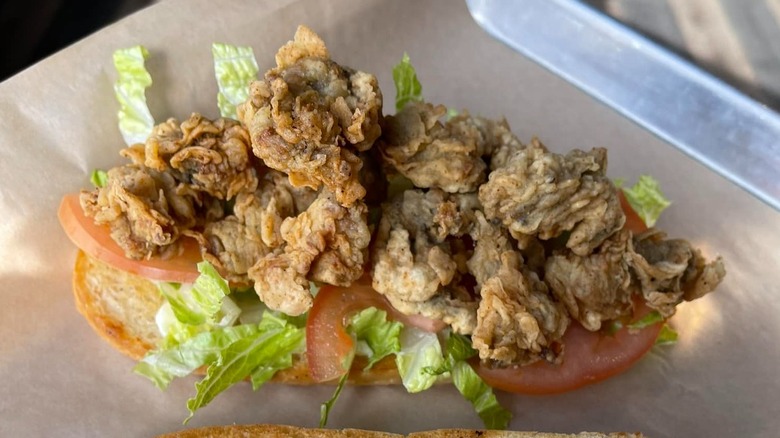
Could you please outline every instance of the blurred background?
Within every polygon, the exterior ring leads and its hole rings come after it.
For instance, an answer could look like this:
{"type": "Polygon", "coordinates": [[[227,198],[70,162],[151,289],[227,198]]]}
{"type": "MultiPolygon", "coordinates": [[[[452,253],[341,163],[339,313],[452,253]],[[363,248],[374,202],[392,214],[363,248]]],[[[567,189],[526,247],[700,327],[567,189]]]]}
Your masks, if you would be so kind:
{"type": "MultiPolygon", "coordinates": [[[[572,0],[583,2],[632,28],[700,66],[773,109],[780,111],[780,0],[572,0]]],[[[5,79],[39,60],[113,22],[154,2],[153,0],[3,0],[0,4],[0,29],[2,61],[0,65],[0,80],[5,79]]]]}

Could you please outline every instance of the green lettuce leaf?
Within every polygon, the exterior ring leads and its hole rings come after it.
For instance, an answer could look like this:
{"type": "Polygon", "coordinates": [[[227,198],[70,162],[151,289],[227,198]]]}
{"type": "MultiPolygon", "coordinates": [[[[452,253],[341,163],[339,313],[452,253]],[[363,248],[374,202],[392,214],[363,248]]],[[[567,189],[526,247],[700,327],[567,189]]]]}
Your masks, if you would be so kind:
{"type": "Polygon", "coordinates": [[[169,301],[165,301],[158,311],[155,316],[155,321],[159,331],[163,337],[162,343],[158,347],[164,349],[171,348],[191,338],[200,333],[210,330],[211,327],[204,324],[198,325],[191,325],[180,321],[175,314],[169,301]]]}
{"type": "Polygon", "coordinates": [[[659,183],[653,177],[646,175],[641,175],[634,186],[629,188],[625,187],[622,188],[628,202],[648,227],[653,227],[664,210],[671,205],[671,202],[665,197],[660,189],[659,183]]]}
{"type": "Polygon", "coordinates": [[[108,178],[107,172],[97,169],[91,173],[90,178],[90,182],[97,188],[102,188],[106,186],[108,178]]]}
{"type": "Polygon", "coordinates": [[[460,361],[455,363],[451,371],[453,382],[456,387],[463,397],[471,403],[487,429],[506,429],[512,417],[511,413],[500,405],[491,388],[481,379],[470,365],[464,361],[460,361]]]}
{"type": "Polygon", "coordinates": [[[401,111],[406,104],[411,101],[422,101],[422,87],[417,77],[416,72],[410,61],[408,54],[404,53],[403,57],[400,63],[395,66],[392,73],[396,89],[396,110],[401,111]]]}
{"type": "Polygon", "coordinates": [[[254,336],[258,334],[258,325],[241,325],[200,333],[170,348],[149,352],[134,368],[134,372],[148,378],[160,389],[165,389],[174,378],[186,376],[202,366],[215,362],[220,352],[228,346],[240,339],[254,336]]]}
{"type": "Polygon", "coordinates": [[[678,340],[679,334],[667,324],[664,324],[655,342],[655,345],[668,345],[675,344],[678,340]]]}
{"type": "Polygon", "coordinates": [[[191,418],[197,410],[211,402],[217,395],[239,381],[251,376],[254,390],[259,387],[277,371],[292,363],[292,355],[304,349],[305,335],[304,330],[268,312],[258,326],[257,335],[239,339],[220,351],[215,362],[208,367],[206,377],[196,384],[197,394],[187,401],[187,406],[190,414],[185,423],[191,418]]]}
{"type": "Polygon", "coordinates": [[[461,361],[465,361],[477,355],[477,351],[471,346],[471,342],[469,338],[463,335],[452,333],[447,340],[446,349],[448,360],[452,363],[461,361]]]}
{"type": "Polygon", "coordinates": [[[427,332],[413,327],[403,327],[400,336],[400,350],[396,355],[396,364],[404,386],[410,394],[429,389],[438,379],[436,374],[426,371],[430,369],[439,369],[443,367],[445,362],[438,336],[434,333],[427,332]]]}
{"type": "Polygon", "coordinates": [[[347,330],[355,339],[358,343],[368,348],[365,352],[369,359],[369,364],[364,368],[367,370],[380,360],[391,354],[397,353],[400,349],[399,335],[403,326],[400,322],[387,321],[387,312],[373,307],[369,307],[356,314],[350,319],[347,330]]]}
{"type": "Polygon", "coordinates": [[[321,404],[320,411],[321,409],[319,427],[324,428],[327,424],[329,414],[333,406],[338,398],[344,387],[348,379],[349,373],[345,373],[340,379],[332,397],[327,401],[321,404]]]}
{"type": "MultiPolygon", "coordinates": [[[[368,370],[377,362],[383,358],[400,350],[400,333],[404,326],[400,322],[387,321],[387,312],[373,307],[369,307],[352,316],[349,321],[346,329],[355,341],[355,347],[350,355],[345,360],[345,369],[350,369],[356,353],[366,355],[369,359],[369,364],[363,369],[368,370]]],[[[338,385],[331,398],[321,405],[320,427],[325,427],[330,411],[337,400],[350,373],[345,373],[341,378],[338,385]]]]}
{"type": "Polygon", "coordinates": [[[219,89],[218,98],[218,105],[222,117],[237,118],[236,106],[246,101],[249,95],[249,84],[257,78],[258,66],[251,47],[244,47],[215,43],[212,46],[215,74],[219,89]]]}
{"type": "Polygon", "coordinates": [[[170,283],[162,282],[158,284],[158,288],[165,299],[169,302],[176,317],[182,323],[191,325],[214,324],[222,327],[232,325],[240,314],[240,308],[226,296],[230,294],[228,283],[209,262],[203,261],[196,265],[200,274],[193,285],[186,284],[170,283]]]}
{"type": "Polygon", "coordinates": [[[149,52],[142,46],[136,46],[115,51],[113,55],[113,62],[119,77],[114,86],[115,94],[120,106],[118,114],[120,132],[128,145],[145,142],[151,133],[154,124],[154,120],[147,105],[145,93],[145,89],[152,85],[152,78],[145,68],[144,64],[149,52]]]}
{"type": "Polygon", "coordinates": [[[630,329],[641,329],[663,321],[664,319],[662,315],[657,311],[654,310],[638,320],[631,323],[626,326],[630,329]]]}
{"type": "Polygon", "coordinates": [[[465,399],[470,402],[487,429],[506,429],[512,416],[510,412],[501,406],[498,402],[491,387],[484,382],[468,363],[467,361],[478,353],[471,347],[471,343],[468,337],[454,333],[449,335],[445,349],[446,361],[442,367],[429,367],[424,371],[433,375],[443,375],[450,372],[454,384],[465,399]]]}

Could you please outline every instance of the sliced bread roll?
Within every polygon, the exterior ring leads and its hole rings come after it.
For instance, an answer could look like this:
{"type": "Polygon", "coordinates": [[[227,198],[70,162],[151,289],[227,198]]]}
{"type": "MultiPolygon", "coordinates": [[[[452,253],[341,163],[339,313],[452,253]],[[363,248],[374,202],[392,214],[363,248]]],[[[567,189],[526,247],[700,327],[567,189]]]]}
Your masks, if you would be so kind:
{"type": "MultiPolygon", "coordinates": [[[[403,438],[405,435],[355,429],[310,429],[291,426],[263,424],[259,425],[246,425],[216,426],[193,429],[162,435],[158,438],[280,438],[284,437],[301,438],[403,438]]],[[[407,435],[406,438],[642,438],[641,433],[612,433],[608,434],[588,432],[583,432],[576,434],[564,434],[537,432],[497,431],[457,429],[442,429],[433,431],[417,432],[407,435]]]]}
{"type": "MultiPolygon", "coordinates": [[[[142,277],[119,270],[87,255],[83,251],[78,251],[74,270],[73,287],[77,308],[97,333],[116,349],[135,360],[139,360],[149,351],[155,348],[160,340],[160,335],[155,322],[155,314],[163,303],[163,299],[154,283],[142,277]]],[[[363,371],[367,361],[359,356],[354,359],[349,381],[353,384],[368,385],[397,384],[401,382],[393,357],[388,357],[375,364],[369,371],[363,371]]],[[[293,367],[277,372],[272,381],[288,384],[310,385],[316,383],[310,377],[304,356],[300,356],[295,359],[293,367]]]]}

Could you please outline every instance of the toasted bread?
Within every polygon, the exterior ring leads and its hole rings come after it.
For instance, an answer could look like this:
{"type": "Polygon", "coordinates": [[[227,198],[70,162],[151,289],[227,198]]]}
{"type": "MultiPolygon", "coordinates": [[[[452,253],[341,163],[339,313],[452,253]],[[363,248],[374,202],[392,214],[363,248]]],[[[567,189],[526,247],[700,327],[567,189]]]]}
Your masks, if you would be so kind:
{"type": "MultiPolygon", "coordinates": [[[[262,424],[260,425],[246,425],[216,426],[193,429],[162,435],[157,438],[247,438],[251,437],[274,438],[288,437],[299,438],[333,438],[337,437],[352,438],[403,438],[405,435],[355,429],[310,429],[291,426],[262,424]]],[[[586,432],[575,434],[564,434],[537,432],[498,431],[458,429],[443,429],[433,431],[417,432],[407,435],[406,438],[642,438],[640,433],[613,433],[609,434],[586,432]]]]}
{"type": "MultiPolygon", "coordinates": [[[[155,321],[155,315],[164,301],[154,283],[142,277],[122,271],[91,257],[79,250],[76,259],[73,280],[73,288],[77,308],[97,333],[116,349],[135,360],[139,360],[158,344],[160,337],[155,321]]],[[[353,384],[368,385],[395,384],[401,382],[393,357],[388,357],[376,364],[368,371],[362,371],[367,362],[361,357],[356,357],[351,370],[349,382],[353,384]]],[[[310,385],[315,383],[310,377],[304,355],[295,359],[293,367],[277,372],[272,381],[288,384],[310,385]]]]}

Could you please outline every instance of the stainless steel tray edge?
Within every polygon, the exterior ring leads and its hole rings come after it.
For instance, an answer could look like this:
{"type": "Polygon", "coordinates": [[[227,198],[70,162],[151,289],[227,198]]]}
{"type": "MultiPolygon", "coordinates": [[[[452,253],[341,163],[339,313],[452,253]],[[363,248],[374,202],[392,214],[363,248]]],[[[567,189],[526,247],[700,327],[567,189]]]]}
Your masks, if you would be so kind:
{"type": "Polygon", "coordinates": [[[738,185],[774,208],[780,211],[780,116],[690,63],[619,23],[576,1],[570,0],[466,0],[471,15],[482,28],[494,37],[558,75],[738,185]]]}

